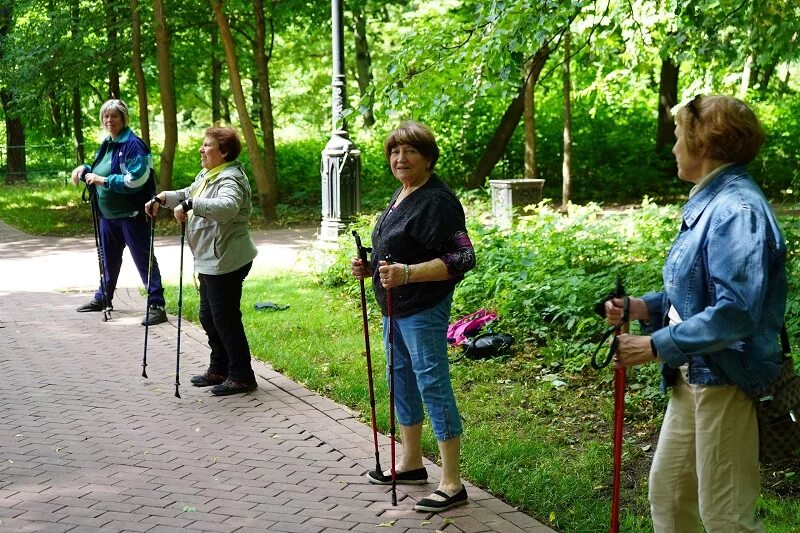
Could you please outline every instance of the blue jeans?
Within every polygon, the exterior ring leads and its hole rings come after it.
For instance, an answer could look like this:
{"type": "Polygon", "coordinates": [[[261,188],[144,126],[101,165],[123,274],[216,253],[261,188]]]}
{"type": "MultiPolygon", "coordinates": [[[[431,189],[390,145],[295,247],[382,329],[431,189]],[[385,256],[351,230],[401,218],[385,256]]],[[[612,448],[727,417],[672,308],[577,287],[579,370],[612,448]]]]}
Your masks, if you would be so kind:
{"type": "MultiPolygon", "coordinates": [[[[450,379],[446,334],[452,301],[452,292],[438,304],[405,318],[393,318],[394,369],[395,389],[395,409],[397,418],[401,425],[408,426],[420,423],[424,420],[423,402],[428,413],[436,440],[443,441],[460,436],[463,431],[450,379]]],[[[389,327],[388,317],[383,317],[383,337],[387,360],[387,380],[389,375],[390,346],[388,337],[389,327]]]]}

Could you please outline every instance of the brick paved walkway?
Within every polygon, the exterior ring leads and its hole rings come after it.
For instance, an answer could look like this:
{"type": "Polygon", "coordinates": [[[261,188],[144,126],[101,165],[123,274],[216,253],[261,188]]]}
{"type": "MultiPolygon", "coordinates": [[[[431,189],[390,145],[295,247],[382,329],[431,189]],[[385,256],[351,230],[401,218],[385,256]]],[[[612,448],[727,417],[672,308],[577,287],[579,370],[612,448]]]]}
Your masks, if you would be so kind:
{"type": "MultiPolygon", "coordinates": [[[[181,399],[174,397],[176,321],[150,328],[147,379],[140,377],[144,329],[139,324],[145,303],[136,289],[119,289],[112,321],[103,324],[96,313],[80,314],[73,311],[89,294],[54,291],[66,268],[90,268],[93,249],[69,239],[30,239],[0,223],[0,272],[14,271],[19,278],[0,281],[0,410],[0,531],[94,531],[323,532],[351,531],[544,532],[550,529],[467,483],[471,504],[437,516],[412,511],[413,503],[433,490],[441,470],[429,463],[432,485],[417,487],[398,486],[398,507],[392,507],[387,488],[367,484],[362,475],[374,462],[372,431],[348,410],[308,390],[262,364],[255,364],[260,389],[251,394],[216,399],[207,390],[187,386],[189,376],[204,370],[209,352],[201,329],[184,321],[181,361],[181,399]],[[49,269],[52,275],[38,283],[43,289],[33,291],[35,273],[49,269]],[[52,260],[72,247],[80,253],[72,267],[65,256],[52,260]]],[[[388,463],[388,439],[382,437],[381,459],[388,463]]]]}

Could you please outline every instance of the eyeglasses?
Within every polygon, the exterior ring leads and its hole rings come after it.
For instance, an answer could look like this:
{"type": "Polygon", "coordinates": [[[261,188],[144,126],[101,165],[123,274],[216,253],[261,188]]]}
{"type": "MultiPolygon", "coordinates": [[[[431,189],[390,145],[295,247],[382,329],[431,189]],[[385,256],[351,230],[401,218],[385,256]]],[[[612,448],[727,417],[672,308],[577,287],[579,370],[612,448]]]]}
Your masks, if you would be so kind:
{"type": "Polygon", "coordinates": [[[692,114],[696,120],[700,121],[700,111],[698,105],[702,97],[701,95],[697,95],[685,105],[692,114]]]}

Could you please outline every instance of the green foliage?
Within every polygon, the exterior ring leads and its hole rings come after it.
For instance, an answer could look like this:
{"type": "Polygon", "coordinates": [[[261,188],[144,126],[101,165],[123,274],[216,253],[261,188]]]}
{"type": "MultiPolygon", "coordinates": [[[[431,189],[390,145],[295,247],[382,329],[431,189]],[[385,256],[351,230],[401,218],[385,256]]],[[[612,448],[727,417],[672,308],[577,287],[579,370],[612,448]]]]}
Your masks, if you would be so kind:
{"type": "Polygon", "coordinates": [[[478,267],[458,287],[455,309],[464,312],[486,305],[496,308],[502,320],[502,327],[519,337],[542,347],[542,355],[551,360],[560,360],[576,370],[586,365],[586,342],[597,338],[604,326],[591,311],[592,305],[612,288],[617,274],[621,275],[630,294],[639,294],[660,286],[660,268],[677,226],[677,210],[670,207],[660,207],[646,200],[640,209],[609,215],[593,204],[583,207],[571,206],[569,216],[563,216],[543,204],[522,217],[515,231],[507,232],[474,224],[469,227],[478,259],[478,267]]]}

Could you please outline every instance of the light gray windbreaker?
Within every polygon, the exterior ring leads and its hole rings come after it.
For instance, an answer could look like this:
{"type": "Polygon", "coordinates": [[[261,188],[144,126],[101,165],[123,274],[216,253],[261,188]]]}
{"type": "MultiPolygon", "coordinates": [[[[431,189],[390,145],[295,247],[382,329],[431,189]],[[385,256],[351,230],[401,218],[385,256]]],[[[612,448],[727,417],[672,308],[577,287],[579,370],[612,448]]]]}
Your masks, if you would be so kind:
{"type": "MultiPolygon", "coordinates": [[[[193,210],[186,227],[186,239],[194,256],[194,270],[200,274],[219,275],[235,271],[253,260],[257,254],[257,250],[249,234],[249,217],[251,213],[251,190],[246,176],[240,162],[236,161],[233,165],[222,170],[211,183],[207,185],[201,197],[192,198],[193,210]]],[[[206,171],[202,170],[196,177],[192,185],[184,189],[166,192],[165,207],[172,208],[193,195],[203,182],[206,171]]]]}

